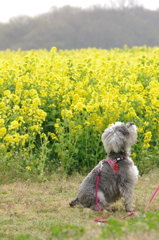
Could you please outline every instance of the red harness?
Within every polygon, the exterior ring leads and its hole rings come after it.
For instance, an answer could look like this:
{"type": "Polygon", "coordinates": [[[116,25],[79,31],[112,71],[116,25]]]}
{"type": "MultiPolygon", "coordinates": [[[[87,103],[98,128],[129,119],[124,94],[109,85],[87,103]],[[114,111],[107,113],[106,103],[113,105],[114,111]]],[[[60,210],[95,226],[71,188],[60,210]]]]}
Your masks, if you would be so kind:
{"type": "MultiPolygon", "coordinates": [[[[117,175],[119,170],[120,168],[120,164],[119,166],[117,162],[120,160],[108,158],[103,161],[106,162],[107,162],[117,175]]],[[[121,161],[121,158],[120,159],[121,161]]]]}

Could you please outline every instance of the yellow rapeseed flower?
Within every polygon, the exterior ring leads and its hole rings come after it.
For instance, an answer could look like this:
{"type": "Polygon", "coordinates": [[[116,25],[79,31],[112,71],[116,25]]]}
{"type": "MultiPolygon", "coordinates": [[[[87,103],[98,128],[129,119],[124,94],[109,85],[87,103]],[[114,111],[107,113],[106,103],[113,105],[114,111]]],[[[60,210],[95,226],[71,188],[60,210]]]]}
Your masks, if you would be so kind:
{"type": "Polygon", "coordinates": [[[29,128],[33,131],[34,131],[38,132],[40,128],[40,126],[38,125],[34,125],[29,128]]]}
{"type": "Polygon", "coordinates": [[[4,92],[4,96],[5,96],[9,98],[11,98],[11,94],[10,90],[5,90],[4,92]]]}
{"type": "Polygon", "coordinates": [[[49,136],[50,136],[52,140],[58,140],[57,136],[53,133],[49,132],[49,136]]]}
{"type": "Polygon", "coordinates": [[[13,136],[14,139],[13,140],[14,143],[17,144],[20,142],[21,138],[20,139],[20,134],[19,133],[15,133],[13,136]]]}
{"type": "Polygon", "coordinates": [[[45,139],[46,138],[46,134],[44,133],[42,133],[41,136],[41,138],[45,139]]]}
{"type": "Polygon", "coordinates": [[[0,85],[2,85],[4,81],[1,77],[0,80],[0,85]]]}
{"type": "Polygon", "coordinates": [[[15,111],[19,111],[20,109],[21,108],[17,105],[15,105],[13,109],[15,111]]]}
{"type": "Polygon", "coordinates": [[[147,148],[145,149],[150,148],[150,144],[148,143],[144,143],[143,146],[143,148],[147,148]]]}
{"type": "Polygon", "coordinates": [[[74,107],[74,108],[76,111],[80,111],[83,110],[84,106],[85,105],[81,102],[78,102],[74,107]]]}
{"type": "Polygon", "coordinates": [[[41,109],[37,109],[36,114],[37,112],[38,119],[45,120],[47,113],[45,112],[41,109]]]}
{"type": "Polygon", "coordinates": [[[33,101],[33,105],[34,107],[38,107],[40,104],[41,106],[41,102],[39,98],[34,98],[33,101]]]}
{"type": "Polygon", "coordinates": [[[144,136],[144,143],[149,143],[150,142],[152,137],[152,133],[149,131],[145,133],[144,136]]]}
{"type": "Polygon", "coordinates": [[[32,170],[31,166],[26,166],[26,168],[29,172],[30,171],[32,170]]]}
{"type": "Polygon", "coordinates": [[[4,135],[5,135],[7,131],[5,127],[1,127],[3,128],[0,128],[0,138],[4,137],[4,135]]]}
{"type": "Polygon", "coordinates": [[[11,122],[9,126],[9,130],[15,129],[19,128],[20,124],[19,125],[18,121],[15,120],[11,122]]]}
{"type": "Polygon", "coordinates": [[[4,137],[4,139],[8,144],[12,144],[14,141],[14,139],[12,135],[8,134],[4,137]]]}
{"type": "Polygon", "coordinates": [[[4,124],[4,119],[0,119],[0,126],[3,126],[4,124]]]}

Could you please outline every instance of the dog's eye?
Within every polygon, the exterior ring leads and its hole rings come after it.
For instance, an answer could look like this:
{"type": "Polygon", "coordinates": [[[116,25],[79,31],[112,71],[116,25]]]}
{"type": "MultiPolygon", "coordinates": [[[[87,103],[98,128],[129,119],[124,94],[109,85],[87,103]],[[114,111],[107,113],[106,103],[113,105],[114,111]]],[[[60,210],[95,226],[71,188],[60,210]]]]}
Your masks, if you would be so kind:
{"type": "Polygon", "coordinates": [[[124,135],[125,135],[125,136],[129,134],[129,130],[128,132],[127,128],[123,127],[124,128],[120,128],[119,131],[120,132],[124,135]]]}

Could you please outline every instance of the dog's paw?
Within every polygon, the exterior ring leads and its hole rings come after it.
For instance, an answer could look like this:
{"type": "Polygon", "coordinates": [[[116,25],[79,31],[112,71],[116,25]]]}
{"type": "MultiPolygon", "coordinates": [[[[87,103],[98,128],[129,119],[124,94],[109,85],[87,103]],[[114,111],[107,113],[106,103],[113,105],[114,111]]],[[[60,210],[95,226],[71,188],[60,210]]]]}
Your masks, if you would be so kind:
{"type": "Polygon", "coordinates": [[[134,207],[127,207],[126,210],[126,212],[133,212],[134,211],[134,207]]]}
{"type": "Polygon", "coordinates": [[[113,206],[108,206],[110,207],[106,207],[106,210],[109,212],[116,212],[117,210],[117,208],[113,206]]]}
{"type": "Polygon", "coordinates": [[[78,198],[76,198],[69,203],[70,207],[74,207],[78,202],[79,204],[79,202],[78,198]]]}

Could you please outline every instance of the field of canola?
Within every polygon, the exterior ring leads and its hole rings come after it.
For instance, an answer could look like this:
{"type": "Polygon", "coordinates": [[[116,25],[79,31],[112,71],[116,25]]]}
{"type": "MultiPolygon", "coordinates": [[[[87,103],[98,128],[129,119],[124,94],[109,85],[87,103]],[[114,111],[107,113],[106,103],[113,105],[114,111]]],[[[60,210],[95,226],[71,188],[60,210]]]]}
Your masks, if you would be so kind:
{"type": "Polygon", "coordinates": [[[159,160],[157,157],[159,145],[159,48],[135,47],[131,49],[115,49],[111,50],[93,49],[86,49],[67,51],[57,51],[54,46],[50,51],[45,50],[31,51],[8,51],[0,52],[0,145],[0,160],[3,166],[16,166],[16,163],[21,171],[36,172],[43,174],[46,170],[50,171],[55,170],[59,167],[64,170],[69,174],[75,171],[82,172],[90,170],[97,162],[105,157],[104,150],[101,141],[101,134],[108,125],[117,121],[122,121],[127,122],[131,121],[135,122],[138,127],[138,142],[133,149],[132,156],[142,173],[156,165],[159,165],[159,160]]]}

